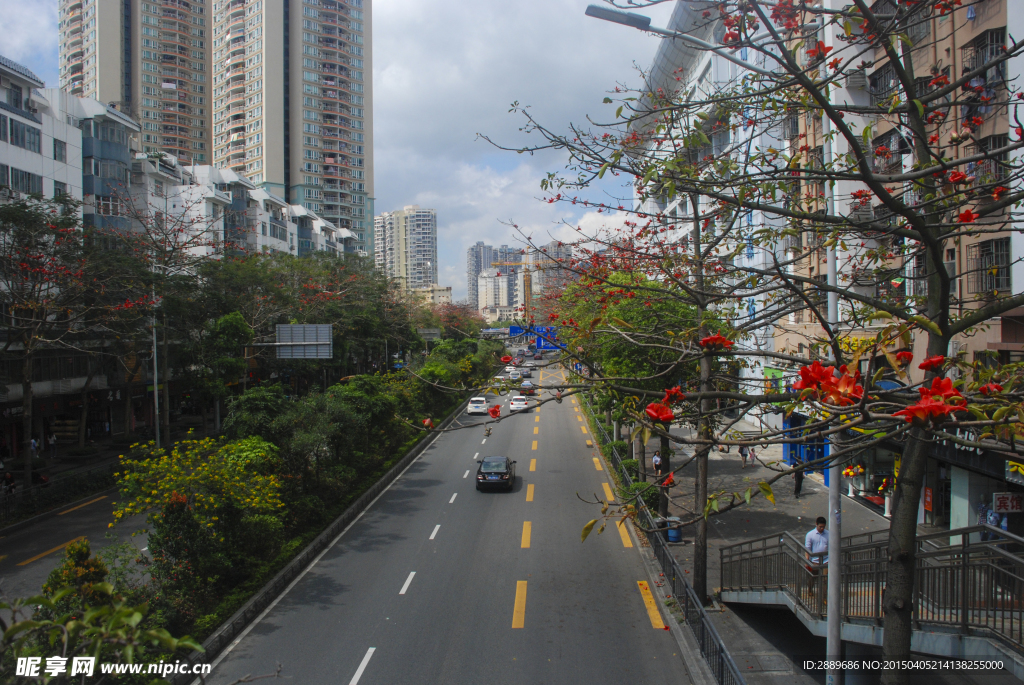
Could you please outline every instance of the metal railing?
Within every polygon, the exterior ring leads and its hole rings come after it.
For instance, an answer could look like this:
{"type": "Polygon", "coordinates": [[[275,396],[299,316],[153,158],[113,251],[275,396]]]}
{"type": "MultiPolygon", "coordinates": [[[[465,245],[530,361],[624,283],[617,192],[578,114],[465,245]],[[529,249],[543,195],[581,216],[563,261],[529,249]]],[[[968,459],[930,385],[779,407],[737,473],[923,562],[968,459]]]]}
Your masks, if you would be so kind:
{"type": "MultiPolygon", "coordinates": [[[[677,600],[684,617],[686,626],[690,629],[699,647],[701,654],[719,685],[745,685],[745,681],[701,602],[686,579],[683,570],[669,549],[661,533],[655,532],[645,534],[673,595],[677,600]]],[[[606,453],[627,489],[634,484],[632,477],[622,466],[622,459],[613,445],[606,453]]],[[[656,528],[654,521],[642,499],[638,499],[636,520],[641,527],[648,530],[656,528]]],[[[594,420],[602,442],[607,445],[612,442],[601,422],[594,420]]],[[[591,415],[596,415],[586,395],[581,395],[591,415]]]]}
{"type": "MultiPolygon", "coordinates": [[[[990,637],[1024,653],[1024,539],[992,526],[980,525],[917,536],[913,622],[927,629],[990,637]]],[[[765,590],[786,592],[803,609],[820,620],[827,615],[824,587],[828,569],[809,557],[800,541],[789,533],[782,533],[721,548],[721,586],[723,591],[765,590]]],[[[841,565],[842,621],[880,625],[883,618],[882,601],[887,577],[889,530],[842,538],[841,565]]]]}

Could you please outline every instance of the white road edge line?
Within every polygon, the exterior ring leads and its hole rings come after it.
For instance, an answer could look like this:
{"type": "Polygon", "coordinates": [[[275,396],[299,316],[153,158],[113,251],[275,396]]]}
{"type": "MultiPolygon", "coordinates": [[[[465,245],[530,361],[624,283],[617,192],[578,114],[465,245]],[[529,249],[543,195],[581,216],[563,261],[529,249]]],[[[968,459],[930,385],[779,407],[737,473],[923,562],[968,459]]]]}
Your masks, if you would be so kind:
{"type": "MultiPolygon", "coordinates": [[[[211,665],[211,673],[219,664],[249,633],[279,602],[320,560],[341,538],[347,531],[359,521],[366,512],[370,510],[373,506],[412,466],[444,433],[439,432],[417,457],[379,494],[375,497],[359,515],[341,531],[335,539],[289,584],[282,593],[269,604],[257,618],[246,627],[238,637],[221,652],[211,665]]],[[[196,678],[190,685],[202,685],[200,678],[196,678]]]]}
{"type": "Polygon", "coordinates": [[[349,685],[357,685],[376,648],[370,647],[361,662],[352,679],[350,680],[349,685]]]}
{"type": "Polygon", "coordinates": [[[436,535],[441,527],[440,524],[437,524],[429,537],[429,540],[434,540],[436,535]]]}
{"type": "Polygon", "coordinates": [[[464,479],[467,478],[470,472],[471,471],[467,470],[466,471],[463,477],[464,479]]]}
{"type": "Polygon", "coordinates": [[[413,579],[417,572],[411,572],[407,578],[401,589],[399,593],[400,595],[404,595],[409,587],[413,579]]]}
{"type": "Polygon", "coordinates": [[[452,495],[452,497],[449,502],[449,504],[454,503],[455,500],[457,496],[457,492],[452,495]]]}

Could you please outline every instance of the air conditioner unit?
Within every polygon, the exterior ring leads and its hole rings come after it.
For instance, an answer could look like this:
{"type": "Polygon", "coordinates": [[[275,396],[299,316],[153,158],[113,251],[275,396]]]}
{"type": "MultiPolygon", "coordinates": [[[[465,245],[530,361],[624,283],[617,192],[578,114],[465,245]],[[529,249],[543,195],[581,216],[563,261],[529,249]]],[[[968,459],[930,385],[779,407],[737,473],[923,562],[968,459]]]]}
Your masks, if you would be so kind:
{"type": "Polygon", "coordinates": [[[868,90],[868,81],[865,69],[862,68],[847,72],[845,80],[847,89],[868,90]]]}
{"type": "Polygon", "coordinates": [[[873,209],[869,206],[860,206],[849,211],[848,217],[851,221],[859,223],[867,223],[874,220],[874,214],[873,209]]]}

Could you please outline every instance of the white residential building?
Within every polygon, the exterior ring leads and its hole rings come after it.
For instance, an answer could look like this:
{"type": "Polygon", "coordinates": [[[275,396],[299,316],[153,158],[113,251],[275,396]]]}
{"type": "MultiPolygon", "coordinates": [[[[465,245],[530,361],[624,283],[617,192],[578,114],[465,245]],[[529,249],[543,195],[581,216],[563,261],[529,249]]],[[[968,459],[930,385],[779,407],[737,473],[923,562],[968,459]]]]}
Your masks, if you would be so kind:
{"type": "Polygon", "coordinates": [[[77,200],[82,200],[82,136],[67,97],[56,94],[48,98],[38,90],[43,88],[44,82],[26,67],[0,56],[0,187],[26,194],[40,194],[46,197],[65,194],[77,200]]]}
{"type": "Polygon", "coordinates": [[[391,278],[399,282],[405,290],[427,287],[438,283],[437,234],[437,216],[435,210],[421,208],[416,205],[409,205],[398,211],[382,213],[374,218],[374,231],[375,261],[377,268],[383,270],[391,278]]]}

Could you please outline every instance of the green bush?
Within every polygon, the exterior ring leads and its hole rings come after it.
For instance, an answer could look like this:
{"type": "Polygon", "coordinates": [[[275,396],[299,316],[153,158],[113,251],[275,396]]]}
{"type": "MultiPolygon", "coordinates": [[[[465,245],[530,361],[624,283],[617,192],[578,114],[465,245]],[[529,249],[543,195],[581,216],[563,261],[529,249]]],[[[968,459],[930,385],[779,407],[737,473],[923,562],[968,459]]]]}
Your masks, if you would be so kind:
{"type": "Polygon", "coordinates": [[[639,462],[635,459],[624,459],[621,463],[623,468],[633,481],[637,480],[639,476],[639,462]]]}
{"type": "Polygon", "coordinates": [[[639,493],[641,498],[648,508],[653,512],[657,510],[660,493],[658,487],[650,483],[644,483],[635,483],[631,486],[618,488],[618,496],[620,500],[624,501],[634,496],[639,493]]]}
{"type": "Polygon", "coordinates": [[[602,453],[610,459],[613,449],[617,450],[620,458],[628,455],[629,453],[628,449],[629,443],[625,441],[612,441],[603,445],[602,446],[602,453]]]}
{"type": "Polygon", "coordinates": [[[242,552],[247,556],[264,559],[276,556],[284,538],[284,525],[277,517],[267,514],[254,514],[246,516],[241,519],[237,539],[242,552]]]}

